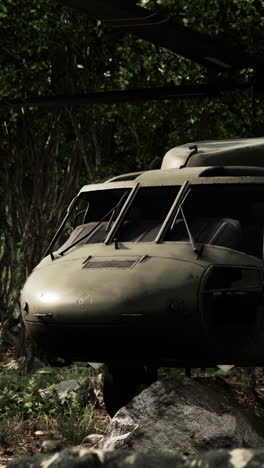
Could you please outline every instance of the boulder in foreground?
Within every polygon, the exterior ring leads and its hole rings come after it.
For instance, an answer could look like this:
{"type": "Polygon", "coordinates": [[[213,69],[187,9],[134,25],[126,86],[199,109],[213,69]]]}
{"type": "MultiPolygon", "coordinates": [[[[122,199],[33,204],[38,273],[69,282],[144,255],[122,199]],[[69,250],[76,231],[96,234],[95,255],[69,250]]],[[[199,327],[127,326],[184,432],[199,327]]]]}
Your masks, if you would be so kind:
{"type": "Polygon", "coordinates": [[[159,453],[154,451],[142,452],[136,452],[132,450],[125,450],[105,451],[81,448],[73,448],[71,449],[66,449],[61,452],[47,456],[40,455],[26,458],[15,461],[9,464],[7,468],[217,468],[262,468],[264,465],[264,449],[253,450],[247,449],[221,450],[211,451],[207,453],[188,458],[187,460],[174,454],[159,453]]]}
{"type": "Polygon", "coordinates": [[[212,449],[225,448],[259,448],[264,446],[264,408],[250,388],[236,384],[230,384],[220,377],[202,378],[197,380],[184,377],[175,377],[158,381],[139,394],[125,407],[121,408],[113,418],[107,430],[106,435],[98,444],[99,449],[128,448],[136,450],[146,450],[167,451],[189,455],[212,449]]]}

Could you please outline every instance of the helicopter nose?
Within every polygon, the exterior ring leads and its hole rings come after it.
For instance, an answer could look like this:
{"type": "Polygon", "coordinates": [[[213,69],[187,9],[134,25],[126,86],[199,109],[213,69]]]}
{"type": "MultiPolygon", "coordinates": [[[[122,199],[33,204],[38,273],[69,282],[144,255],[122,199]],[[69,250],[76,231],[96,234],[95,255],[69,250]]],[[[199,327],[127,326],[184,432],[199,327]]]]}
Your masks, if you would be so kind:
{"type": "Polygon", "coordinates": [[[204,268],[194,263],[168,258],[149,257],[131,266],[128,261],[121,258],[114,264],[105,259],[98,261],[95,269],[94,264],[88,268],[79,267],[67,273],[62,271],[62,264],[52,265],[52,276],[50,268],[38,269],[32,274],[23,291],[22,302],[27,304],[24,309],[24,317],[26,321],[41,321],[74,324],[78,323],[87,324],[123,321],[130,318],[140,318],[156,321],[162,320],[160,314],[163,314],[163,318],[181,311],[186,315],[193,309],[197,297],[199,284],[204,268]]]}
{"type": "Polygon", "coordinates": [[[53,264],[51,268],[36,269],[27,282],[23,291],[21,301],[27,304],[23,313],[26,327],[32,338],[49,352],[79,360],[102,362],[112,359],[120,358],[120,349],[124,350],[125,355],[131,359],[147,356],[151,359],[158,353],[160,347],[165,350],[174,349],[176,341],[178,348],[185,339],[196,336],[201,324],[197,311],[197,299],[199,292],[199,286],[204,269],[198,264],[169,258],[149,257],[142,262],[126,263],[120,258],[114,263],[104,259],[94,268],[80,268],[80,262],[69,262],[68,271],[65,271],[65,264],[53,264]]]}

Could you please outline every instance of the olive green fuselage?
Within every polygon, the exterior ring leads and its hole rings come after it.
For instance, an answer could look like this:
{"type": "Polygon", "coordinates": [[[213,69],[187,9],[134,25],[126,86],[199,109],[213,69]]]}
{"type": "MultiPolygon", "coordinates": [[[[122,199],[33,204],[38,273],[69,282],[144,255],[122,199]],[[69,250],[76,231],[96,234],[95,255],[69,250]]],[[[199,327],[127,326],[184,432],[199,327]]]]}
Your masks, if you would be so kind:
{"type": "Polygon", "coordinates": [[[176,366],[212,366],[220,364],[249,365],[264,365],[263,249],[264,169],[227,167],[193,167],[178,169],[167,169],[120,177],[110,182],[84,187],[69,209],[69,214],[75,213],[71,228],[59,249],[53,248],[57,235],[53,240],[46,256],[28,278],[21,295],[23,317],[28,333],[46,350],[61,357],[92,362],[107,362],[132,360],[176,366]],[[85,204],[75,212],[76,199],[85,204]]]}
{"type": "MultiPolygon", "coordinates": [[[[192,251],[191,243],[180,243],[146,244],[120,244],[118,250],[112,245],[91,245],[77,246],[64,257],[52,260],[49,256],[36,268],[27,281],[22,294],[21,303],[28,303],[28,310],[24,312],[25,323],[29,332],[44,348],[61,356],[81,360],[104,362],[111,360],[139,359],[144,361],[155,360],[167,365],[189,365],[193,366],[214,365],[221,363],[241,364],[264,363],[264,351],[263,347],[264,329],[261,322],[263,306],[257,305],[257,317],[248,323],[252,328],[244,339],[243,330],[231,320],[212,328],[206,313],[205,297],[207,293],[204,285],[211,265],[241,266],[261,272],[262,262],[256,258],[223,247],[205,246],[201,257],[197,259],[192,251]],[[85,262],[91,256],[98,259],[97,267],[85,268],[85,262]],[[131,262],[127,268],[127,261],[131,262]]],[[[255,294],[259,294],[259,285],[257,285],[255,294]]]]}

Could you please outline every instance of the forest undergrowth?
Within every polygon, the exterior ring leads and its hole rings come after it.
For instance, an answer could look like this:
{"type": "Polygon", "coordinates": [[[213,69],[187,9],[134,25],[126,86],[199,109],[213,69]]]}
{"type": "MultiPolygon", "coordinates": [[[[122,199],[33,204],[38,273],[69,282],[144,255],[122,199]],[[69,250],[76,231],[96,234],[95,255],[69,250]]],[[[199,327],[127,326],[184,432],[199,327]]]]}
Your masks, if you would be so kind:
{"type": "Polygon", "coordinates": [[[70,366],[61,368],[57,367],[44,367],[39,369],[34,373],[23,375],[16,369],[11,369],[10,363],[15,362],[7,353],[0,363],[0,462],[14,457],[37,454],[44,440],[61,440],[69,445],[77,445],[81,443],[84,437],[92,433],[103,433],[110,419],[104,408],[101,393],[101,374],[95,371],[84,363],[76,363],[70,366]],[[66,392],[64,396],[59,395],[56,389],[58,383],[76,379],[80,384],[79,388],[75,391],[66,392]],[[84,393],[87,380],[91,383],[96,396],[95,401],[86,401],[84,393]]]}
{"type": "MultiPolygon", "coordinates": [[[[79,445],[88,434],[95,433],[104,433],[110,419],[104,407],[102,395],[102,375],[100,370],[96,371],[84,363],[75,363],[66,367],[43,367],[30,374],[23,375],[16,369],[12,368],[11,364],[15,362],[11,353],[5,354],[0,363],[0,465],[16,457],[39,453],[43,440],[60,440],[68,445],[79,445]],[[76,380],[81,384],[77,390],[66,393],[63,398],[58,393],[55,385],[68,380],[76,380]],[[89,381],[95,394],[94,400],[85,397],[86,385],[89,381]]],[[[192,377],[205,377],[221,375],[230,381],[247,384],[249,383],[249,370],[237,367],[225,373],[218,368],[202,369],[192,369],[192,377]]],[[[184,375],[184,369],[160,368],[158,377],[161,379],[169,376],[184,375]]],[[[257,385],[263,386],[264,380],[264,373],[262,368],[256,368],[257,385]]]]}

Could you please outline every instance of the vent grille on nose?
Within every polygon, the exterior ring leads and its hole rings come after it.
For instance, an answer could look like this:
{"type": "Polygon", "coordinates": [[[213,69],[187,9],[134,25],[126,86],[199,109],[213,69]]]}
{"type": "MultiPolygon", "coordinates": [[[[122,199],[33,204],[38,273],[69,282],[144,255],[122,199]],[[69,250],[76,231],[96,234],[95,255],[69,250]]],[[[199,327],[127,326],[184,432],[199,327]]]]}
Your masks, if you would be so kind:
{"type": "Polygon", "coordinates": [[[90,257],[86,260],[84,265],[83,268],[95,269],[104,268],[108,268],[127,269],[132,268],[138,263],[141,261],[142,257],[137,257],[132,257],[97,257],[90,257]]]}

